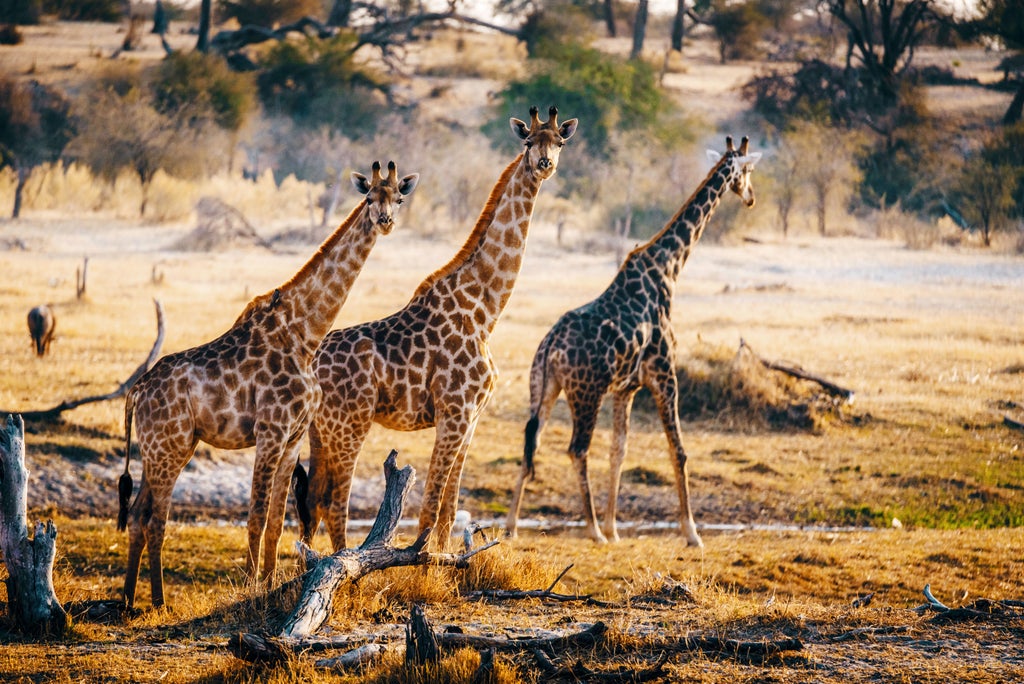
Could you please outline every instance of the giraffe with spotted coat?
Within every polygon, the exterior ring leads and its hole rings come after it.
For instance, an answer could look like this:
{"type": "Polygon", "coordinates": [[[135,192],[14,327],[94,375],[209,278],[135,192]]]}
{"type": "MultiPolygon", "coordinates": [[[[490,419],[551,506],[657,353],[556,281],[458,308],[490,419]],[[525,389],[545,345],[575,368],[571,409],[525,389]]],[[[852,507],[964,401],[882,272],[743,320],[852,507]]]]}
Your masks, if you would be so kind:
{"type": "Polygon", "coordinates": [[[257,447],[247,523],[248,539],[247,577],[257,581],[262,550],[263,577],[273,581],[291,474],[298,459],[299,447],[322,395],[312,371],[314,354],[342,307],[378,236],[391,233],[398,205],[417,185],[418,173],[399,178],[394,161],[388,164],[388,175],[382,175],[380,162],[374,162],[371,179],[353,172],[353,183],[364,198],[307,262],[287,283],[252,300],[227,332],[209,343],[162,357],[129,391],[125,405],[126,467],[119,483],[120,508],[117,528],[129,531],[128,564],[123,594],[127,606],[133,608],[143,549],[148,547],[152,605],[156,608],[164,604],[161,550],[175,482],[200,441],[222,449],[257,447]],[[133,484],[129,471],[133,419],[142,463],[142,480],[138,494],[129,508],[133,484]]]}
{"type": "Polygon", "coordinates": [[[512,117],[510,127],[526,148],[503,171],[468,239],[450,262],[422,281],[406,307],[386,318],[331,332],[320,347],[314,368],[325,398],[311,425],[307,510],[300,509],[304,538],[308,544],[323,519],[335,550],[346,547],[349,500],[356,461],[367,434],[374,422],[392,430],[413,431],[436,427],[419,519],[420,534],[433,529],[431,544],[443,549],[454,521],[463,466],[477,423],[493,392],[496,380],[496,369],[489,346],[489,338],[512,293],[523,259],[534,205],[543,181],[555,174],[561,148],[577,129],[576,118],[558,125],[556,108],[551,106],[547,122],[540,121],[536,107],[532,107],[530,125],[512,117]]]}
{"type": "Polygon", "coordinates": [[[651,391],[670,447],[680,507],[678,520],[689,545],[702,546],[691,512],[687,468],[678,415],[678,383],[675,373],[676,341],[670,318],[677,277],[726,191],[733,190],[749,208],[755,201],[750,175],[761,153],[749,153],[746,136],[737,151],[730,136],[725,154],[707,151],[715,165],[691,197],[657,234],[627,256],[612,282],[598,298],[563,315],[541,341],[530,371],[530,416],[525,431],[524,457],[506,523],[506,532],[515,537],[525,483],[535,476],[534,458],[539,435],[561,393],[565,393],[573,424],[569,452],[579,483],[586,532],[596,541],[617,540],[616,520],[621,468],[625,457],[629,420],[634,395],[643,386],[651,391]],[[608,499],[603,531],[598,527],[587,469],[587,459],[600,405],[607,394],[613,396],[613,428],[608,499]]]}

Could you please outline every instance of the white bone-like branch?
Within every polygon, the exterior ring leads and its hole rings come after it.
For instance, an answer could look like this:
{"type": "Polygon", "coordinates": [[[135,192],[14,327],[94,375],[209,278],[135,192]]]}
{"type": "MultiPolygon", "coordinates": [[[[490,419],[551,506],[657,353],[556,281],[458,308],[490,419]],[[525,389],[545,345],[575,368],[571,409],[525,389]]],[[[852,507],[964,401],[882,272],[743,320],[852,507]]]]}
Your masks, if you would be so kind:
{"type": "Polygon", "coordinates": [[[930,584],[926,584],[923,591],[925,597],[931,607],[937,610],[944,611],[950,610],[948,607],[935,598],[930,589],[930,584]]]}

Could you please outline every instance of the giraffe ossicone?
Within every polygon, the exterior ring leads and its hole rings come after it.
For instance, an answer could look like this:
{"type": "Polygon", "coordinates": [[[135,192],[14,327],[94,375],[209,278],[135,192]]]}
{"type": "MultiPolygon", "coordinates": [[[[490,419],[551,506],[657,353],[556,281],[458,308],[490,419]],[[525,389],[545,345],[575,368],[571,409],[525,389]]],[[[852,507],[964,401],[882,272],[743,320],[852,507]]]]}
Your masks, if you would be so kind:
{"type": "Polygon", "coordinates": [[[705,180],[659,232],[627,256],[610,285],[596,299],[563,315],[543,338],[534,357],[530,373],[530,416],[525,429],[523,461],[506,522],[506,533],[515,536],[526,482],[534,477],[539,436],[559,396],[565,392],[573,423],[569,452],[580,489],[583,517],[589,535],[596,541],[617,540],[616,520],[621,468],[625,457],[630,414],[634,395],[643,386],[651,391],[669,444],[680,506],[679,526],[689,545],[703,546],[692,515],[686,460],[678,414],[678,381],[675,374],[676,340],[670,317],[677,277],[724,194],[731,189],[749,208],[755,204],[750,175],[761,154],[749,152],[749,140],[745,136],[738,151],[729,136],[724,154],[712,153],[715,163],[705,180]],[[601,402],[609,393],[613,398],[613,428],[608,498],[603,530],[598,526],[587,468],[587,460],[601,402]]]}
{"type": "Polygon", "coordinates": [[[351,177],[363,199],[289,282],[252,300],[227,332],[208,343],[162,357],[127,393],[125,409],[126,466],[119,482],[118,529],[130,531],[124,598],[128,607],[134,607],[142,553],[148,546],[152,605],[163,606],[162,546],[175,482],[200,441],[222,449],[257,447],[247,523],[248,541],[247,576],[254,582],[259,577],[261,555],[263,576],[273,581],[291,474],[298,459],[298,448],[322,395],[312,371],[313,355],[334,321],[379,235],[391,232],[398,204],[417,187],[418,174],[398,178],[396,164],[389,162],[387,176],[381,174],[381,164],[374,161],[370,180],[356,172],[351,177]],[[142,463],[142,481],[134,502],[129,506],[133,485],[129,471],[133,421],[142,463]]]}
{"type": "Polygon", "coordinates": [[[513,117],[509,125],[526,148],[503,170],[466,242],[451,260],[428,277],[417,288],[407,306],[385,318],[330,332],[319,349],[313,369],[325,396],[311,426],[307,510],[300,509],[304,538],[308,543],[323,519],[335,550],[346,547],[349,501],[355,465],[365,438],[374,422],[390,429],[410,431],[436,427],[419,520],[420,532],[432,528],[432,545],[444,546],[454,521],[463,467],[476,425],[493,392],[497,373],[488,340],[512,293],[523,260],[534,204],[543,181],[556,173],[561,147],[576,133],[576,118],[559,124],[557,108],[549,108],[547,121],[541,121],[537,108],[532,107],[529,124],[513,117]]]}

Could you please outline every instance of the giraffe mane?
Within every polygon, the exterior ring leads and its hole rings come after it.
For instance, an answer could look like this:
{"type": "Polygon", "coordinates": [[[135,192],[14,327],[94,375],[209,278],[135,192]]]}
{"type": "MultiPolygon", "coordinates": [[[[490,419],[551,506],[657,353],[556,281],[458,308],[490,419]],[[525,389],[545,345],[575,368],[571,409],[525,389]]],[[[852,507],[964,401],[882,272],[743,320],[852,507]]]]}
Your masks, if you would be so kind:
{"type": "Polygon", "coordinates": [[[667,233],[679,218],[684,211],[691,205],[697,194],[708,182],[711,178],[719,169],[735,153],[731,152],[727,152],[709,171],[703,181],[699,183],[689,197],[658,232],[645,243],[635,248],[630,252],[630,256],[645,249],[656,242],[667,233]]]}
{"type": "Polygon", "coordinates": [[[353,209],[349,215],[330,236],[328,236],[313,255],[296,274],[280,287],[258,296],[251,300],[236,320],[235,326],[248,317],[252,316],[255,311],[265,308],[266,304],[275,298],[275,293],[280,297],[280,292],[287,289],[295,283],[305,278],[323,258],[324,254],[330,249],[356,224],[358,217],[366,205],[367,201],[364,197],[353,209]]]}
{"type": "Polygon", "coordinates": [[[466,241],[459,251],[450,261],[425,279],[418,287],[413,296],[414,298],[424,293],[432,287],[440,280],[454,272],[469,259],[479,244],[487,229],[493,221],[498,203],[524,154],[521,152],[504,170],[493,188],[473,229],[466,241]]]}

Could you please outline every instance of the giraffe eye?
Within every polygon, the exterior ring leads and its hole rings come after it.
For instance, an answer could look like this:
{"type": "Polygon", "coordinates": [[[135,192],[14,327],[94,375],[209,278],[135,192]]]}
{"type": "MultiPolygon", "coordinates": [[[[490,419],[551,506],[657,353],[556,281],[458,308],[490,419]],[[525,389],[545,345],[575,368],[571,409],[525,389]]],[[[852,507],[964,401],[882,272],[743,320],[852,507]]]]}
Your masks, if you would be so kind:
{"type": "Polygon", "coordinates": [[[400,205],[403,204],[404,200],[404,199],[400,197],[396,200],[396,204],[400,205]]]}
{"type": "Polygon", "coordinates": [[[525,143],[525,147],[528,149],[532,148],[533,143],[529,140],[528,139],[525,143]]]}

